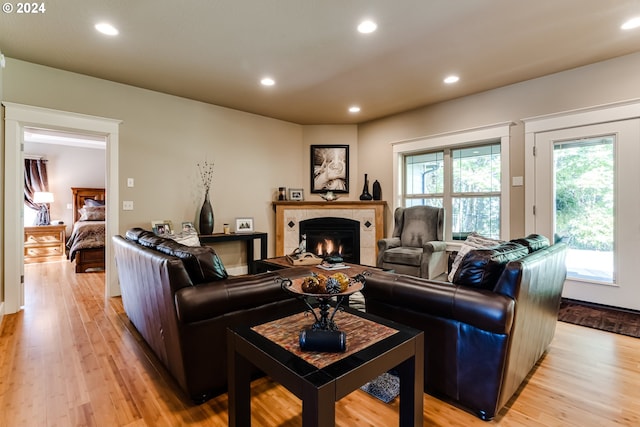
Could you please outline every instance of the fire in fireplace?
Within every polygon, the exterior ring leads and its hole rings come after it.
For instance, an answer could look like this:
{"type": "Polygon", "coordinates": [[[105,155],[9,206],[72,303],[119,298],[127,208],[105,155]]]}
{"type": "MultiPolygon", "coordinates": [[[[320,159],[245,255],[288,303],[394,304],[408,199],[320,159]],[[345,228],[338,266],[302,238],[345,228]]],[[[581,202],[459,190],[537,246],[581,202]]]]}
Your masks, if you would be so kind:
{"type": "Polygon", "coordinates": [[[356,263],[360,263],[360,225],[359,221],[344,218],[328,217],[323,217],[304,220],[299,223],[300,240],[306,234],[306,248],[308,252],[311,252],[321,257],[340,255],[345,262],[356,263]]]}

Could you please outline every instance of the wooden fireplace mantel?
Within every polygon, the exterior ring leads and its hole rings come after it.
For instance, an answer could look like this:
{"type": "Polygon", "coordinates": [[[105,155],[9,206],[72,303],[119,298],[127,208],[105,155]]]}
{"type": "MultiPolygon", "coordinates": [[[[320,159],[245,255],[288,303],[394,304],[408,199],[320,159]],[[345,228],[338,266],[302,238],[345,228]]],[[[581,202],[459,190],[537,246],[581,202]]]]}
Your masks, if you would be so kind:
{"type": "Polygon", "coordinates": [[[377,253],[377,241],[384,237],[384,217],[387,204],[385,201],[338,201],[274,201],[273,205],[276,215],[276,256],[283,256],[293,251],[298,245],[298,223],[303,220],[320,217],[334,217],[354,219],[361,221],[361,264],[375,265],[377,253]]]}

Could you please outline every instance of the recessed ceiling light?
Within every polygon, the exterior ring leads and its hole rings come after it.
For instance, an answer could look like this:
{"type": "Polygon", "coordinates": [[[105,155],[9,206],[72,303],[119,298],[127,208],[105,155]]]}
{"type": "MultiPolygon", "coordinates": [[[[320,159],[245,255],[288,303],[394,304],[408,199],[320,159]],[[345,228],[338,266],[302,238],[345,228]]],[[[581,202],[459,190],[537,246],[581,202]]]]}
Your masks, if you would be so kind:
{"type": "Polygon", "coordinates": [[[275,80],[271,79],[273,78],[266,77],[261,80],[261,84],[265,86],[271,86],[275,85],[275,80]]]}
{"type": "Polygon", "coordinates": [[[639,27],[640,27],[640,15],[639,17],[635,17],[625,22],[621,27],[621,29],[626,30],[633,29],[639,27]]]}
{"type": "Polygon", "coordinates": [[[361,108],[358,106],[353,106],[349,107],[349,112],[353,113],[357,113],[361,111],[361,108]]]}
{"type": "Polygon", "coordinates": [[[450,75],[444,79],[444,83],[448,84],[452,84],[457,82],[459,81],[459,77],[455,75],[450,75]]]}
{"type": "Polygon", "coordinates": [[[366,34],[374,32],[377,28],[377,24],[374,22],[369,20],[365,20],[359,24],[357,28],[360,33],[366,34]]]}
{"type": "Polygon", "coordinates": [[[114,36],[119,34],[119,32],[115,27],[110,24],[106,23],[99,23],[95,25],[95,29],[103,34],[111,36],[114,36]]]}

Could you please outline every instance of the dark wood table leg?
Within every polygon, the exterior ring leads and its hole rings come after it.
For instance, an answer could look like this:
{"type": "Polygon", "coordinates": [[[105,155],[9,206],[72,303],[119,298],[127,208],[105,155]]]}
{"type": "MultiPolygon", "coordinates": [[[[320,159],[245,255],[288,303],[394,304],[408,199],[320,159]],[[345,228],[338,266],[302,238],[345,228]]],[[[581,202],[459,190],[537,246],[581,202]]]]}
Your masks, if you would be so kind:
{"type": "Polygon", "coordinates": [[[321,387],[317,387],[307,383],[303,388],[303,395],[302,400],[303,404],[302,417],[302,427],[335,427],[335,404],[336,400],[335,391],[335,386],[334,382],[330,382],[321,387]]]}
{"type": "Polygon", "coordinates": [[[423,374],[424,370],[424,339],[422,333],[414,339],[416,347],[415,352],[415,356],[408,359],[402,363],[397,367],[400,379],[400,411],[399,424],[401,427],[412,426],[418,427],[423,425],[423,408],[424,378],[423,374]]]}
{"type": "Polygon", "coordinates": [[[238,339],[232,331],[227,330],[228,368],[228,414],[230,427],[247,427],[251,425],[251,401],[250,378],[251,364],[243,357],[238,354],[235,350],[235,339],[238,339]]]}

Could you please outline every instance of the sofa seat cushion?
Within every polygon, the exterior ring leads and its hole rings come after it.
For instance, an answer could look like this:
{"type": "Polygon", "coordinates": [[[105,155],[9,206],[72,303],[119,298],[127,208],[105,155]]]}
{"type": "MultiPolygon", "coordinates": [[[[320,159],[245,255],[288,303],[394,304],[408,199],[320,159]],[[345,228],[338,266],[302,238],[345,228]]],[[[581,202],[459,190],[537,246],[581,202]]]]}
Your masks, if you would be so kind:
{"type": "Polygon", "coordinates": [[[496,247],[484,249],[475,249],[471,250],[465,255],[457,269],[453,282],[457,285],[492,290],[495,286],[506,265],[509,261],[516,260],[525,256],[529,253],[528,248],[517,243],[511,242],[507,242],[496,247]]]}
{"type": "Polygon", "coordinates": [[[416,266],[420,266],[421,261],[423,252],[423,248],[403,247],[397,247],[386,250],[383,255],[382,259],[384,263],[408,265],[416,266]]]}

